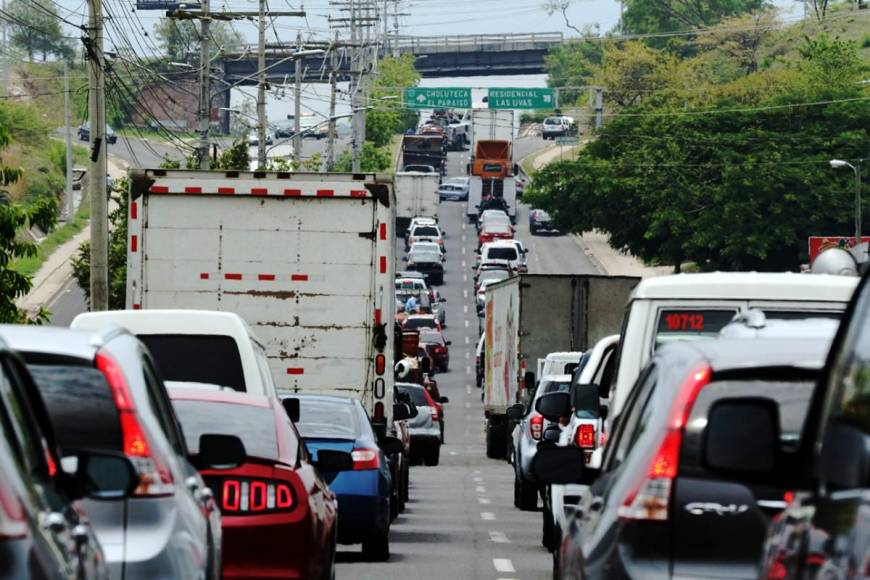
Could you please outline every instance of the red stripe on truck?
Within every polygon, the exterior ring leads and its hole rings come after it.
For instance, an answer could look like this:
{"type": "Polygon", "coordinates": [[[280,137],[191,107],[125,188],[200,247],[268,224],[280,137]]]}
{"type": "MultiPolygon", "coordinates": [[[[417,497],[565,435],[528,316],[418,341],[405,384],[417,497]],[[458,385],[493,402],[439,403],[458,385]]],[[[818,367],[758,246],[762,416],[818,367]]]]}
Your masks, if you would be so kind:
{"type": "Polygon", "coordinates": [[[257,196],[263,196],[268,195],[268,191],[267,188],[252,188],[251,190],[251,194],[257,196]]]}
{"type": "Polygon", "coordinates": [[[365,190],[351,190],[350,195],[355,198],[360,198],[367,197],[367,191],[365,190]]]}
{"type": "Polygon", "coordinates": [[[132,306],[133,310],[140,310],[141,308],[141,304],[137,303],[134,303],[132,306]]]}
{"type": "Polygon", "coordinates": [[[291,276],[291,281],[308,281],[309,279],[308,275],[302,274],[294,274],[292,275],[291,276]]]}
{"type": "Polygon", "coordinates": [[[130,218],[134,220],[138,218],[138,202],[134,201],[130,203],[130,218]]]}
{"type": "Polygon", "coordinates": [[[277,277],[273,274],[259,274],[258,276],[258,280],[261,281],[274,281],[277,277]]]}
{"type": "Polygon", "coordinates": [[[136,253],[138,249],[138,236],[136,235],[131,235],[130,240],[130,250],[132,253],[136,253]]]}
{"type": "Polygon", "coordinates": [[[200,273],[200,279],[207,280],[210,278],[210,274],[208,273],[200,273]]]}
{"type": "Polygon", "coordinates": [[[376,326],[381,324],[382,316],[382,311],[380,308],[376,308],[374,312],[375,322],[376,326]]]}
{"type": "Polygon", "coordinates": [[[384,275],[387,271],[387,259],[385,256],[381,256],[380,259],[380,273],[384,275]]]}
{"type": "Polygon", "coordinates": [[[226,273],[223,277],[227,280],[242,280],[242,274],[240,273],[226,273]]]}
{"type": "Polygon", "coordinates": [[[319,189],[316,193],[317,198],[318,197],[331,197],[335,194],[334,190],[328,189],[319,189]]]}
{"type": "Polygon", "coordinates": [[[300,189],[285,189],[284,191],[284,195],[287,196],[291,196],[296,197],[301,196],[302,193],[300,189]]]}
{"type": "Polygon", "coordinates": [[[153,193],[167,193],[170,191],[169,190],[168,186],[164,186],[152,185],[150,188],[150,192],[153,193]]]}
{"type": "Polygon", "coordinates": [[[299,367],[288,367],[286,371],[288,375],[300,375],[304,374],[304,369],[299,367]]]}
{"type": "Polygon", "coordinates": [[[184,189],[185,193],[192,194],[201,194],[202,192],[202,187],[188,186],[187,185],[184,189]]]}
{"type": "Polygon", "coordinates": [[[233,187],[218,187],[218,190],[217,190],[219,194],[234,194],[235,192],[235,188],[233,187]]]}

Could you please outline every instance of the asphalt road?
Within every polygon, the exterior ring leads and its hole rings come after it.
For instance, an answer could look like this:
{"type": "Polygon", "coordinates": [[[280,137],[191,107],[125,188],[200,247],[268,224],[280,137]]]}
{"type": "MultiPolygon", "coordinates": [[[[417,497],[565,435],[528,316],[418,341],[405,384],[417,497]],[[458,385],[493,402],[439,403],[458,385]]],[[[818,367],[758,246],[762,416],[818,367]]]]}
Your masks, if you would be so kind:
{"type": "MultiPolygon", "coordinates": [[[[446,202],[441,205],[440,220],[447,237],[445,241],[448,257],[442,294],[448,299],[446,338],[451,341],[449,372],[436,375],[440,392],[451,400],[445,406],[445,444],[441,451],[441,464],[436,467],[411,467],[410,501],[406,510],[394,523],[391,532],[391,560],[385,563],[370,563],[362,559],[359,546],[341,546],[338,555],[337,578],[391,580],[542,579],[551,578],[551,556],[540,544],[542,520],[540,512],[522,512],[513,507],[513,469],[505,462],[485,457],[484,420],[480,391],[474,382],[475,348],[478,337],[478,322],[473,304],[473,286],[471,266],[474,262],[477,237],[475,227],[464,220],[464,202],[446,202]]],[[[518,221],[518,233],[529,248],[529,265],[533,273],[597,272],[571,236],[551,237],[529,236],[526,208],[518,221]]],[[[449,174],[463,174],[467,154],[454,153],[450,155],[449,174]]],[[[517,150],[527,154],[544,145],[540,139],[518,140],[517,150]]],[[[396,246],[402,256],[402,243],[396,246]]]]}

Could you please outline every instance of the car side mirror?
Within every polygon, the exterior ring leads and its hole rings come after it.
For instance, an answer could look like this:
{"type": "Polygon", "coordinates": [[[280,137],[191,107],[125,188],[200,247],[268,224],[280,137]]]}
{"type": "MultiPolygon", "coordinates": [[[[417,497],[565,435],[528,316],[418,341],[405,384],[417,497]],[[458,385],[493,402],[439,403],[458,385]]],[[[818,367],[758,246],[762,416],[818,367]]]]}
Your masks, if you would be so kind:
{"type": "Polygon", "coordinates": [[[330,472],[330,473],[353,470],[353,460],[351,454],[343,451],[324,449],[317,450],[317,460],[313,462],[316,468],[322,472],[330,472]]]}
{"type": "Polygon", "coordinates": [[[282,399],[282,405],[287,415],[294,424],[300,421],[300,402],[298,398],[289,397],[282,399]]]}
{"type": "Polygon", "coordinates": [[[452,345],[452,341],[448,341],[450,340],[446,341],[445,340],[445,344],[448,346],[451,346],[452,345]]]}
{"type": "Polygon", "coordinates": [[[507,418],[511,420],[521,420],[525,415],[525,406],[522,404],[515,404],[507,408],[506,413],[507,418]]]}
{"type": "Polygon", "coordinates": [[[399,421],[406,420],[411,418],[411,412],[408,403],[397,403],[393,405],[393,421],[399,421]]]}
{"type": "Polygon", "coordinates": [[[566,447],[548,446],[543,446],[538,448],[533,459],[531,469],[537,481],[549,484],[563,484],[561,485],[588,483],[589,476],[585,464],[585,453],[581,448],[570,446],[566,447]]]}
{"type": "Polygon", "coordinates": [[[392,455],[399,454],[404,452],[404,444],[399,438],[388,436],[381,437],[378,443],[383,452],[387,455],[392,455]]]}
{"type": "Polygon", "coordinates": [[[777,406],[772,400],[759,398],[725,399],[715,404],[709,412],[708,419],[702,438],[702,455],[704,463],[711,469],[728,472],[745,473],[769,472],[774,469],[780,436],[777,406]]]}
{"type": "Polygon", "coordinates": [[[446,396],[441,396],[439,400],[440,403],[444,404],[449,403],[449,398],[446,396]]]}
{"type": "Polygon", "coordinates": [[[96,500],[115,500],[130,496],[139,485],[140,479],[137,471],[130,459],[119,453],[83,451],[77,451],[62,458],[61,463],[62,471],[73,481],[73,488],[70,494],[74,500],[84,497],[96,500]]]}
{"type": "Polygon", "coordinates": [[[207,469],[232,469],[242,464],[248,455],[243,443],[239,437],[230,435],[216,434],[202,434],[199,440],[199,452],[192,461],[198,470],[207,469]]]}
{"type": "Polygon", "coordinates": [[[523,384],[525,389],[529,391],[533,391],[536,386],[536,377],[534,372],[528,371],[523,375],[523,384]]]}
{"type": "Polygon", "coordinates": [[[539,397],[535,404],[535,410],[545,418],[550,421],[557,421],[562,417],[570,415],[571,411],[571,397],[569,392],[554,392],[545,394],[539,397]]]}

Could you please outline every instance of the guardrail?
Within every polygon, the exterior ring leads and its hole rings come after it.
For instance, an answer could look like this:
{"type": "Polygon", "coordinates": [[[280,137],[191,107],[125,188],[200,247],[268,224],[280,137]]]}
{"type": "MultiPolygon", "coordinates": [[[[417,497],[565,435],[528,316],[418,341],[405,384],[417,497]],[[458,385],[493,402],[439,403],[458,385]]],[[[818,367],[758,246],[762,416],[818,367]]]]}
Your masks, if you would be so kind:
{"type": "Polygon", "coordinates": [[[502,44],[506,45],[519,44],[556,44],[564,42],[564,35],[560,32],[547,32],[543,33],[505,34],[426,36],[392,36],[388,38],[388,45],[402,50],[424,50],[428,48],[437,48],[443,51],[446,48],[472,48],[502,44]]]}

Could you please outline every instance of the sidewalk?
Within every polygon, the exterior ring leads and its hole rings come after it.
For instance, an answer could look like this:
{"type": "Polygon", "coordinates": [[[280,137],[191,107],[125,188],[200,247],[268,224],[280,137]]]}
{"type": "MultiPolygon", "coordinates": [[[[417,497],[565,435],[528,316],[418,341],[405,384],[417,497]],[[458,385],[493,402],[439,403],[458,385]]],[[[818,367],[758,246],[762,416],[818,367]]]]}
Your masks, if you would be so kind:
{"type": "MultiPolygon", "coordinates": [[[[60,246],[48,257],[32,279],[32,287],[29,293],[16,301],[17,306],[32,315],[36,313],[41,307],[50,308],[65,287],[72,276],[72,269],[71,260],[76,254],[79,246],[90,238],[90,226],[88,225],[80,232],[64,244],[60,246]]],[[[111,157],[108,161],[108,173],[113,179],[125,176],[129,165],[125,160],[111,157]]]]}

